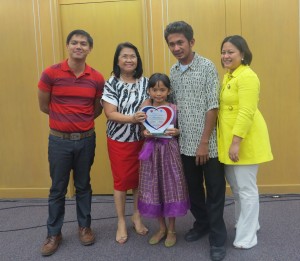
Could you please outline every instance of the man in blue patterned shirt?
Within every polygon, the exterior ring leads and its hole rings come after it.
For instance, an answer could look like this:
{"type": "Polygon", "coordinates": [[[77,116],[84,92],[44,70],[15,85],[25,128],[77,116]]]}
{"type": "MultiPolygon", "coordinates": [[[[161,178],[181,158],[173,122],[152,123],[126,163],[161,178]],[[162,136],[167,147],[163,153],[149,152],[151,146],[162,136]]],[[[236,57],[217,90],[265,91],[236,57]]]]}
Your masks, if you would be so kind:
{"type": "Polygon", "coordinates": [[[186,241],[194,241],[199,239],[209,233],[210,251],[211,260],[216,261],[224,259],[226,253],[225,244],[227,233],[223,217],[225,197],[225,181],[223,165],[218,161],[216,131],[216,122],[218,110],[219,83],[217,71],[213,63],[209,60],[192,51],[195,41],[192,27],[184,21],[178,21],[170,24],[165,29],[164,36],[170,50],[178,62],[171,67],[170,75],[173,101],[177,104],[178,112],[178,123],[181,133],[179,138],[180,150],[189,191],[191,203],[191,211],[195,219],[193,227],[185,236],[186,241]],[[205,181],[206,193],[204,187],[203,182],[205,181]]]}

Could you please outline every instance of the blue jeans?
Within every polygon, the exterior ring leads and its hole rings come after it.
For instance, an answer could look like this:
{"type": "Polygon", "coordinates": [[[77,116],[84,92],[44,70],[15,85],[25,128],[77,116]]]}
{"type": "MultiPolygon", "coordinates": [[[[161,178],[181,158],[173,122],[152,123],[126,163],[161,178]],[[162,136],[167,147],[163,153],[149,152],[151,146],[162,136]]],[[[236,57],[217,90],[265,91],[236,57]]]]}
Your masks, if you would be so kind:
{"type": "Polygon", "coordinates": [[[50,168],[50,174],[52,182],[48,202],[48,208],[49,214],[47,224],[48,235],[51,236],[61,233],[65,211],[65,196],[67,192],[67,188],[69,181],[71,171],[73,168],[74,185],[76,189],[76,207],[78,224],[82,227],[90,227],[91,221],[91,204],[92,192],[90,182],[90,170],[94,161],[96,142],[96,136],[95,135],[79,140],[69,140],[51,135],[49,135],[48,157],[50,168]]]}

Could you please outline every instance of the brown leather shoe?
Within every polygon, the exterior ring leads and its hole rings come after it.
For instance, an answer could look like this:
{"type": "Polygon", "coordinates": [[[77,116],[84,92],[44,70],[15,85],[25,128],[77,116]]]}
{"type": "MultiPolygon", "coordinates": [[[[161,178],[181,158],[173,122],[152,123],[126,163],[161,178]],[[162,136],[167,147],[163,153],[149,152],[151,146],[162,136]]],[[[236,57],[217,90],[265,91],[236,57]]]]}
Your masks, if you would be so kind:
{"type": "Polygon", "coordinates": [[[44,256],[49,256],[55,253],[57,250],[62,240],[62,235],[60,234],[58,235],[52,236],[48,236],[41,249],[41,254],[44,256]]]}
{"type": "Polygon", "coordinates": [[[79,227],[79,238],[81,242],[81,244],[86,246],[89,245],[93,244],[95,241],[95,237],[93,233],[91,228],[87,227],[79,227]]]}

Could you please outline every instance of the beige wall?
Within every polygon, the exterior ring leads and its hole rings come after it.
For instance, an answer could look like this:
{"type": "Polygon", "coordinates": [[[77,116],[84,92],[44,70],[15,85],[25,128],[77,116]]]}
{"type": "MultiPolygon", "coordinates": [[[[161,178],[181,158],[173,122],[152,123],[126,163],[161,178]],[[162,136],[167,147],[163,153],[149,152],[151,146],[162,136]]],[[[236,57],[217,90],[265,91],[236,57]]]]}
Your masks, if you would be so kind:
{"type": "Polygon", "coordinates": [[[57,62],[60,58],[60,43],[58,39],[59,27],[57,23],[56,1],[2,0],[0,4],[0,28],[2,47],[0,82],[1,93],[0,100],[0,117],[1,121],[0,150],[0,197],[47,197],[50,184],[47,160],[47,142],[48,122],[46,117],[39,112],[37,98],[37,83],[40,73],[46,64],[57,62]]]}
{"type": "Polygon", "coordinates": [[[299,0],[282,1],[278,0],[267,0],[261,1],[257,0],[253,1],[243,1],[241,7],[241,32],[247,38],[254,54],[253,67],[259,75],[261,82],[260,108],[264,115],[269,127],[271,143],[275,159],[274,161],[262,166],[258,182],[261,184],[261,191],[268,192],[269,189],[280,192],[289,191],[300,193],[300,165],[299,161],[300,145],[300,140],[299,136],[300,132],[300,80],[299,29],[299,0]]]}
{"type": "MultiPolygon", "coordinates": [[[[170,67],[176,60],[171,56],[163,38],[163,30],[168,23],[175,20],[185,20],[193,26],[196,40],[195,51],[211,59],[217,65],[221,78],[224,72],[219,63],[220,44],[225,36],[230,34],[242,34],[247,39],[254,56],[252,67],[259,75],[261,82],[260,108],[268,124],[275,161],[261,165],[258,182],[262,193],[300,193],[300,164],[298,159],[300,154],[300,33],[299,24],[299,0],[281,1],[281,0],[240,0],[211,1],[211,0],[177,0],[111,1],[109,7],[106,1],[93,1],[94,13],[90,11],[88,1],[72,1],[72,0],[2,0],[0,4],[0,32],[2,37],[1,73],[0,73],[0,120],[1,120],[1,135],[0,135],[0,198],[47,197],[50,184],[47,159],[48,118],[39,111],[37,102],[37,83],[41,72],[46,66],[56,63],[65,57],[64,38],[73,26],[86,26],[94,37],[96,43],[88,62],[103,73],[107,79],[111,70],[112,51],[106,52],[115,48],[116,42],[131,39],[136,42],[142,53],[146,76],[157,71],[168,73],[170,67]],[[122,14],[120,20],[108,23],[105,17],[111,20],[116,9],[122,14]],[[95,10],[104,2],[108,11],[102,16],[95,10]],[[80,8],[75,2],[85,2],[80,8]],[[131,27],[135,28],[132,33],[131,27]]],[[[96,119],[97,133],[98,133],[95,165],[92,173],[94,193],[112,193],[109,163],[105,155],[105,118],[96,119]],[[104,187],[98,183],[104,183],[104,187]]],[[[69,195],[73,193],[71,188],[69,195]]]]}

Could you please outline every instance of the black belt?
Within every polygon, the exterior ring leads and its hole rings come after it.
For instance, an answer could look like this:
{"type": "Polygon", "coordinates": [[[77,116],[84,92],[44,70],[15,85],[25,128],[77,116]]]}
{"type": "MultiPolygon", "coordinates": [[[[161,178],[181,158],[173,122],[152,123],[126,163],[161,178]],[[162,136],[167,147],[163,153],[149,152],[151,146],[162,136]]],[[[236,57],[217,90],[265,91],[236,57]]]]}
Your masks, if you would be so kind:
{"type": "Polygon", "coordinates": [[[94,128],[85,132],[71,133],[62,132],[50,129],[50,133],[51,135],[59,137],[63,139],[76,140],[80,140],[84,138],[89,137],[93,135],[95,131],[94,132],[94,128]]]}

